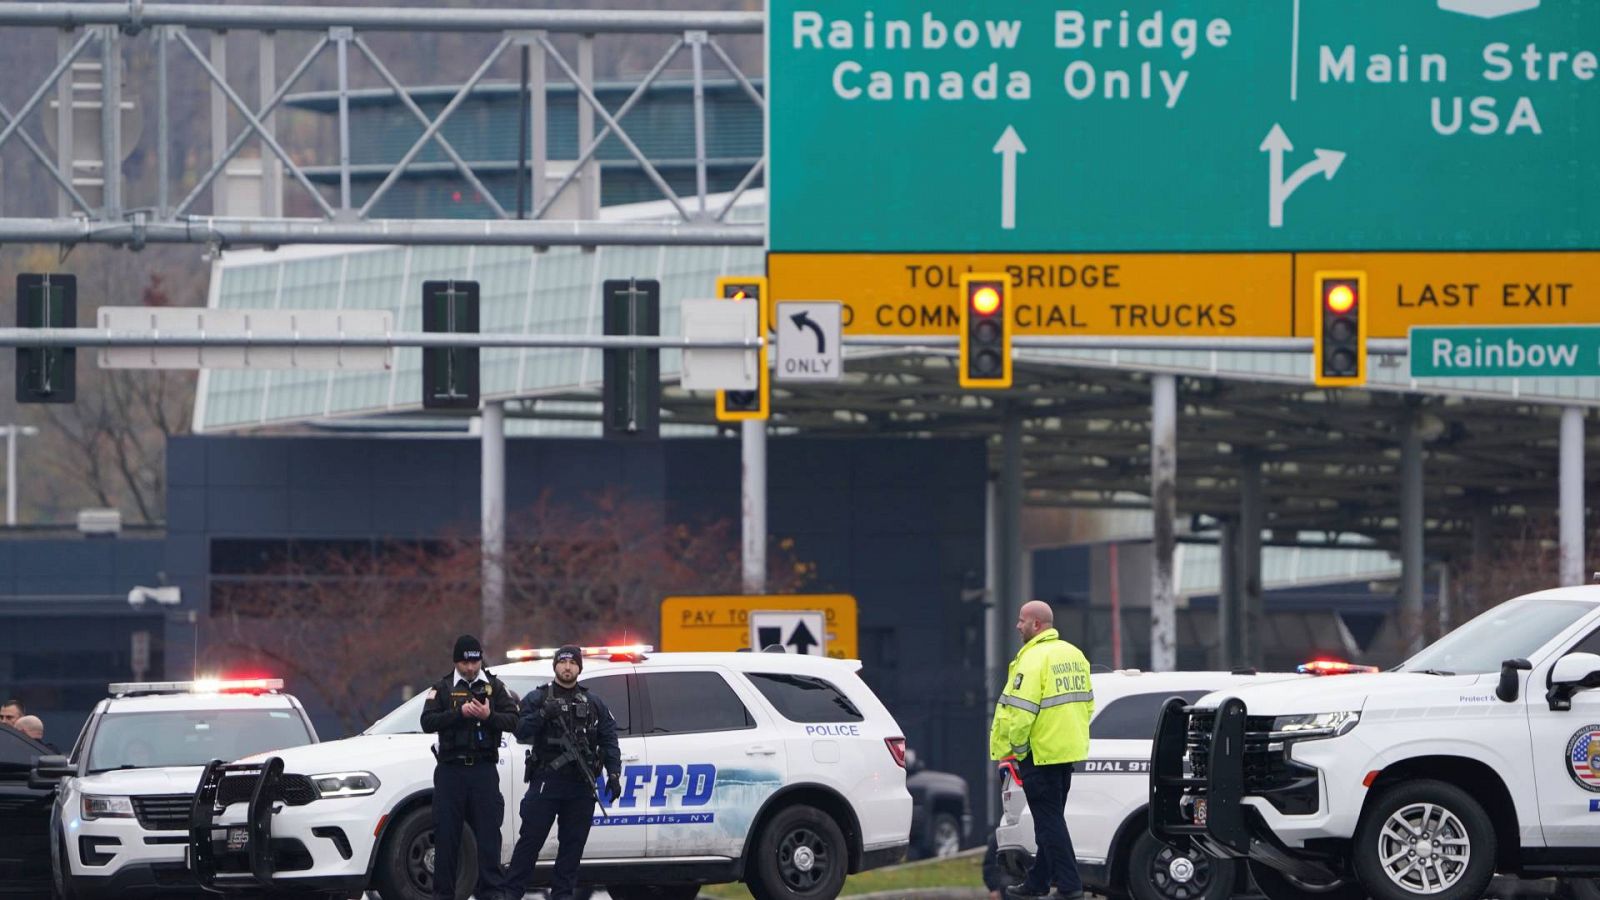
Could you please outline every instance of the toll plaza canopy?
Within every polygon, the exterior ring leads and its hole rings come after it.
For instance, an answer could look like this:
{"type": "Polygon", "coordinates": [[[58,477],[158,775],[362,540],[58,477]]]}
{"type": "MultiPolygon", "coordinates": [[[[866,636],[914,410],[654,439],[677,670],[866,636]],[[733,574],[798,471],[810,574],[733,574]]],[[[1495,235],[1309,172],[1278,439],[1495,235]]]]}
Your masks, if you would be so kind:
{"type": "MultiPolygon", "coordinates": [[[[1429,553],[1442,554],[1555,519],[1560,408],[1600,405],[1600,383],[1593,379],[1412,379],[1403,357],[1374,357],[1365,389],[1322,390],[1311,384],[1308,353],[1017,348],[1014,387],[974,393],[957,387],[955,352],[947,347],[847,347],[844,379],[833,384],[774,384],[772,435],[966,436],[989,439],[995,455],[1007,416],[1021,419],[1025,505],[1149,510],[1150,375],[1179,375],[1178,506],[1180,516],[1229,516],[1238,510],[1240,470],[1258,463],[1262,471],[1266,528],[1288,540],[1363,535],[1390,549],[1398,545],[1400,441],[1405,421],[1413,419],[1422,442],[1429,553]]],[[[485,332],[601,334],[601,282],[612,277],[656,278],[662,283],[662,334],[680,333],[679,303],[711,294],[716,276],[763,271],[760,250],[736,247],[607,246],[598,248],[418,247],[285,248],[274,251],[230,251],[215,263],[209,305],[216,308],[389,309],[399,330],[420,330],[420,283],[426,279],[470,278],[482,284],[482,326],[485,332]]],[[[464,422],[422,417],[419,352],[401,349],[390,372],[202,371],[194,419],[196,432],[270,429],[316,421],[356,428],[463,427],[464,422]]],[[[595,349],[483,350],[482,396],[506,402],[509,434],[598,435],[601,353],[595,349]]],[[[679,352],[663,351],[663,435],[714,433],[713,397],[678,390],[679,352]]],[[[758,221],[764,214],[762,191],[744,196],[732,215],[758,221]]],[[[607,217],[655,217],[663,212],[656,203],[606,209],[607,217]]]]}

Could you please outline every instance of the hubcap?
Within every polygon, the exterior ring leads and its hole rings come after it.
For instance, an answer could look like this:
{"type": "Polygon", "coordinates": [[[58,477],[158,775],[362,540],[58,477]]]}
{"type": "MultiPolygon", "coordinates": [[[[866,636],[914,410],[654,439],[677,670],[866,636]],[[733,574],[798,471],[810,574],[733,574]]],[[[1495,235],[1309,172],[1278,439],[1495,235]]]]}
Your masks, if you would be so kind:
{"type": "Polygon", "coordinates": [[[828,878],[831,864],[829,846],[817,832],[805,827],[801,827],[789,832],[778,844],[777,851],[780,878],[790,890],[799,893],[808,893],[814,890],[828,878]]]}
{"type": "Polygon", "coordinates": [[[802,872],[809,872],[815,864],[815,856],[814,852],[811,848],[802,846],[796,849],[794,853],[793,860],[795,868],[802,872]]]}
{"type": "Polygon", "coordinates": [[[1182,852],[1170,846],[1163,846],[1152,859],[1148,871],[1148,880],[1158,895],[1169,900],[1196,900],[1207,893],[1212,883],[1212,875],[1207,858],[1191,850],[1182,852]]]}
{"type": "Polygon", "coordinates": [[[1169,874],[1174,881],[1180,883],[1187,883],[1194,877],[1195,868],[1192,862],[1186,857],[1180,857],[1173,860],[1169,866],[1169,874]]]}
{"type": "Polygon", "coordinates": [[[1471,858],[1470,840],[1464,825],[1458,817],[1443,806],[1429,803],[1414,803],[1397,810],[1385,822],[1378,836],[1378,857],[1386,876],[1395,884],[1410,893],[1428,895],[1440,893],[1454,886],[1464,875],[1471,858]]]}

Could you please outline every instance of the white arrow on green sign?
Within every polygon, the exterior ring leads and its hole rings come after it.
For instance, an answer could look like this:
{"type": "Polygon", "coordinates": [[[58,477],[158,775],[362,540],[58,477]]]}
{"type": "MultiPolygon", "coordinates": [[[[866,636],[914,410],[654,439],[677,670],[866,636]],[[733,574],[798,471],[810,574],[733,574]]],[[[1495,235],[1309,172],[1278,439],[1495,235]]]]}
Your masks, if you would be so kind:
{"type": "Polygon", "coordinates": [[[1412,378],[1457,377],[1533,377],[1600,376],[1600,326],[1570,326],[1451,327],[1413,327],[1409,333],[1409,358],[1412,378]]]}

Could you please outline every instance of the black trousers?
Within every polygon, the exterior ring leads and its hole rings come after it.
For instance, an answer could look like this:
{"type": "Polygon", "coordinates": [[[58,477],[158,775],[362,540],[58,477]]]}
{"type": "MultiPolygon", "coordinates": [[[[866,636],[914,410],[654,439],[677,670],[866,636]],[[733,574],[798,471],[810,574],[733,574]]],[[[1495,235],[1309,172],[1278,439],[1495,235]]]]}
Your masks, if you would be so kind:
{"type": "Polygon", "coordinates": [[[539,852],[553,824],[557,824],[558,849],[550,886],[550,900],[571,900],[575,894],[579,865],[592,824],[596,803],[590,789],[582,781],[558,776],[542,775],[535,777],[521,803],[521,826],[505,881],[506,893],[519,898],[531,882],[539,852]]]}
{"type": "Polygon", "coordinates": [[[1064,808],[1070,788],[1073,768],[1071,763],[1035,766],[1025,760],[1019,767],[1024,793],[1033,817],[1037,849],[1034,862],[1023,884],[1031,892],[1043,892],[1054,886],[1064,895],[1082,891],[1082,883],[1077,869],[1075,855],[1064,817],[1064,808]]]}
{"type": "Polygon", "coordinates": [[[504,803],[499,784],[498,768],[494,759],[470,765],[442,762],[435,766],[433,804],[435,849],[433,895],[436,900],[453,900],[464,824],[470,824],[477,842],[478,872],[474,893],[480,897],[501,887],[504,881],[499,864],[504,803]]]}

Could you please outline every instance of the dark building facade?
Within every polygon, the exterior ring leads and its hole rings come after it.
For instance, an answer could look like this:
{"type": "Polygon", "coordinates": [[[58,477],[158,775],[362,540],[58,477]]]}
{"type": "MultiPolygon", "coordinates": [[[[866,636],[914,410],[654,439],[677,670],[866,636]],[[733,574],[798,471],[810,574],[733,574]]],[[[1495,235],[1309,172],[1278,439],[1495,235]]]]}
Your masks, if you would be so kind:
{"type": "MultiPolygon", "coordinates": [[[[817,566],[807,591],[851,593],[857,598],[863,675],[893,712],[911,744],[933,766],[959,772],[977,786],[984,777],[989,709],[982,662],[983,606],[962,600],[963,590],[983,585],[986,458],[981,441],[822,440],[771,439],[768,451],[769,533],[793,540],[794,556],[817,566]]],[[[479,531],[480,443],[474,438],[272,437],[190,436],[173,439],[168,450],[168,529],[164,541],[138,541],[144,553],[118,570],[108,557],[89,566],[125,596],[127,579],[161,579],[182,589],[182,607],[143,615],[165,625],[151,650],[164,664],[150,675],[188,678],[196,651],[206,651],[209,618],[231,584],[257,577],[275,561],[330,547],[347,548],[479,531]]],[[[554,503],[579,507],[610,488],[659,505],[667,525],[731,519],[737,541],[740,458],[736,439],[679,439],[647,442],[509,438],[506,450],[508,528],[515,528],[517,512],[547,494],[554,503]]],[[[84,684],[79,705],[103,696],[104,683],[131,674],[111,655],[84,684]]],[[[63,622],[59,664],[61,669],[82,638],[63,622]]],[[[19,591],[38,591],[26,570],[0,563],[19,591]]],[[[315,697],[304,696],[325,738],[340,736],[332,717],[317,715],[315,697]]],[[[94,636],[89,654],[129,643],[125,635],[94,636]]],[[[23,676],[16,690],[45,697],[44,686],[23,676]]],[[[122,550],[133,540],[76,543],[122,550]]],[[[439,625],[442,649],[457,631],[439,625]]],[[[359,674],[359,660],[333,663],[359,674]]],[[[638,631],[655,632],[653,621],[636,625],[638,631]]]]}

